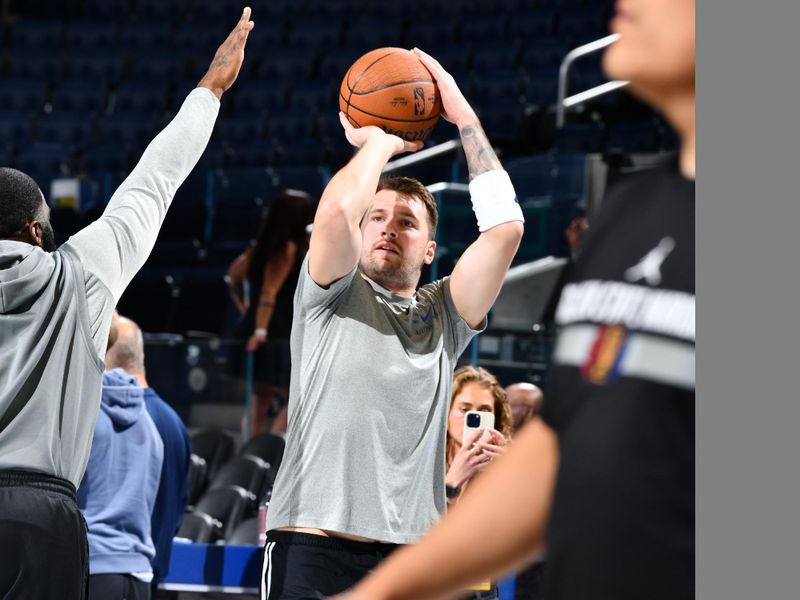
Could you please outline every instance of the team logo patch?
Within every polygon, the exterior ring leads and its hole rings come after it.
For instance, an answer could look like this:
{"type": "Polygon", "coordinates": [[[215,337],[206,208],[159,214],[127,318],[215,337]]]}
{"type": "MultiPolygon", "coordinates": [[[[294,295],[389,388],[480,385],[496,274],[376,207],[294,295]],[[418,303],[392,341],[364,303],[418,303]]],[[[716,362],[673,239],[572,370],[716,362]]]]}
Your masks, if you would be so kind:
{"type": "Polygon", "coordinates": [[[580,367],[580,371],[584,379],[595,385],[604,385],[617,379],[619,375],[619,368],[629,336],[629,331],[622,325],[616,325],[599,326],[597,336],[586,360],[580,367]]]}

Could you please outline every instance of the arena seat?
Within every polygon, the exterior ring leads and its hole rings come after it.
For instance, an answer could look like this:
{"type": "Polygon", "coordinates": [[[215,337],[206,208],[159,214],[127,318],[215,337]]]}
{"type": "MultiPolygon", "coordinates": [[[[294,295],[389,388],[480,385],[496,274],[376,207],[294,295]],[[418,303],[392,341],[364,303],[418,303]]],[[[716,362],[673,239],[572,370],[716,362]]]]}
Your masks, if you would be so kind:
{"type": "Polygon", "coordinates": [[[268,463],[277,470],[280,466],[285,448],[285,439],[270,432],[266,432],[255,436],[242,446],[239,452],[241,456],[248,455],[257,456],[268,463]]]}
{"type": "Polygon", "coordinates": [[[195,512],[205,513],[222,524],[220,535],[220,540],[226,540],[243,519],[250,504],[250,499],[246,490],[238,486],[230,486],[223,488],[215,489],[206,491],[197,503],[195,512]]]}
{"type": "Polygon", "coordinates": [[[245,545],[254,546],[259,545],[259,521],[258,517],[252,517],[242,521],[231,534],[226,541],[228,545],[245,545]]]}
{"type": "Polygon", "coordinates": [[[210,480],[214,478],[225,463],[234,455],[235,447],[235,442],[233,436],[226,431],[218,429],[211,429],[195,433],[190,435],[192,452],[205,459],[208,466],[208,479],[210,480]]]}
{"type": "Polygon", "coordinates": [[[191,453],[190,458],[189,472],[187,476],[188,480],[187,509],[193,509],[200,497],[206,489],[208,484],[207,477],[207,464],[205,459],[194,453],[191,453]]]}
{"type": "Polygon", "coordinates": [[[262,494],[267,480],[267,475],[270,465],[259,457],[250,455],[242,455],[231,458],[209,482],[209,490],[214,490],[232,486],[239,486],[248,492],[248,497],[253,505],[262,494]]]}
{"type": "Polygon", "coordinates": [[[211,516],[201,512],[195,511],[184,515],[181,527],[175,536],[176,538],[187,539],[194,543],[203,544],[211,543],[222,535],[222,524],[211,516]]]}

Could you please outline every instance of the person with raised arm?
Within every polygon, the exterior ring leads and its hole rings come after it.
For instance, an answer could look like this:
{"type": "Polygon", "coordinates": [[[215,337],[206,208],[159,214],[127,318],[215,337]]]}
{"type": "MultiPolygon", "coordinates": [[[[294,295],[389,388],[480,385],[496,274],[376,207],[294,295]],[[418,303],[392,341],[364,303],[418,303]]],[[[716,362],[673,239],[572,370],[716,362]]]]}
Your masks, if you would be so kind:
{"type": "Polygon", "coordinates": [[[211,136],[222,96],[235,81],[243,61],[245,43],[253,25],[246,7],[236,27],[219,47],[204,77],[187,97],[175,118],[149,145],[135,168],[115,192],[101,217],[56,248],[46,198],[31,177],[15,169],[0,168],[0,410],[0,589],[0,597],[84,599],[88,576],[88,548],[85,522],[76,503],[76,489],[85,471],[100,403],[103,365],[114,306],[151,251],[174,194],[197,163],[211,136]]]}

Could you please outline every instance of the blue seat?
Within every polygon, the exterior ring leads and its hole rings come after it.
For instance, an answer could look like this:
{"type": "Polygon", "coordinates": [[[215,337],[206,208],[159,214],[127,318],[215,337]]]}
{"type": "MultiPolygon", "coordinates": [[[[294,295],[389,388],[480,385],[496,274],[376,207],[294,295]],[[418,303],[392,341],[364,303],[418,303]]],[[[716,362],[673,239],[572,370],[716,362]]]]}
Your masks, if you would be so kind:
{"type": "Polygon", "coordinates": [[[152,50],[162,48],[166,49],[170,45],[171,39],[171,28],[169,24],[162,21],[148,22],[131,21],[125,25],[119,35],[119,41],[122,48],[142,48],[152,50]]]}
{"type": "MultiPolygon", "coordinates": [[[[174,44],[175,52],[185,56],[189,56],[211,60],[211,58],[218,47],[224,40],[227,34],[219,23],[203,23],[201,24],[194,24],[190,27],[179,27],[174,36],[174,44]]],[[[248,38],[248,53],[250,50],[250,38],[248,38]]]]}
{"type": "Polygon", "coordinates": [[[152,115],[148,115],[137,112],[133,113],[127,113],[115,111],[113,115],[107,116],[99,124],[99,141],[129,144],[135,147],[142,147],[148,143],[153,136],[155,123],[152,115]]]}
{"type": "Polygon", "coordinates": [[[128,0],[82,0],[83,16],[89,16],[93,18],[102,18],[112,24],[127,16],[130,12],[132,2],[128,0]]]}
{"type": "Polygon", "coordinates": [[[113,172],[118,173],[128,171],[130,159],[128,151],[126,146],[116,143],[104,143],[93,145],[85,149],[81,154],[78,163],[79,169],[83,172],[93,174],[98,176],[107,173],[113,172]]]}
{"type": "Polygon", "coordinates": [[[288,141],[295,140],[309,139],[313,134],[316,123],[314,117],[303,110],[294,111],[288,110],[278,113],[274,113],[269,116],[268,135],[271,138],[276,138],[288,141]]]}
{"type": "Polygon", "coordinates": [[[5,144],[21,145],[25,145],[30,142],[33,127],[34,113],[23,110],[0,110],[0,141],[5,144]]]}
{"type": "Polygon", "coordinates": [[[281,50],[263,58],[256,72],[256,80],[263,82],[268,82],[274,85],[281,85],[287,81],[298,81],[312,78],[315,59],[315,53],[311,51],[300,52],[289,50],[281,50]]]}
{"type": "Polygon", "coordinates": [[[539,39],[553,34],[555,27],[555,16],[553,12],[547,11],[534,11],[529,10],[511,13],[515,15],[509,21],[509,29],[510,35],[517,39],[521,39],[527,44],[535,43],[539,39]]]}
{"type": "Polygon", "coordinates": [[[599,125],[592,123],[568,123],[556,132],[555,146],[559,151],[564,152],[590,153],[602,151],[604,145],[603,132],[599,125]]]}
{"type": "Polygon", "coordinates": [[[382,47],[403,47],[403,33],[402,29],[395,20],[388,20],[385,16],[364,15],[359,16],[348,22],[343,44],[348,48],[351,48],[356,53],[354,59],[372,49],[382,47]]]}
{"type": "Polygon", "coordinates": [[[264,81],[249,81],[244,83],[232,96],[232,105],[236,112],[240,113],[249,112],[260,112],[264,110],[273,111],[283,111],[286,106],[288,92],[286,86],[278,82],[264,81]]]}
{"type": "Polygon", "coordinates": [[[574,40],[595,39],[608,35],[608,21],[609,15],[604,11],[587,10],[585,7],[576,6],[562,9],[558,14],[556,30],[558,34],[574,40]]]}
{"type": "Polygon", "coordinates": [[[102,20],[76,20],[67,23],[65,34],[65,46],[70,51],[85,51],[91,49],[98,53],[106,53],[112,49],[116,50],[116,28],[111,24],[102,20]]]}
{"type": "Polygon", "coordinates": [[[162,112],[167,106],[168,93],[166,85],[155,82],[128,83],[121,86],[113,93],[111,103],[114,112],[154,114],[162,112]]]}
{"type": "Polygon", "coordinates": [[[91,142],[94,129],[94,121],[91,114],[84,111],[57,111],[40,120],[37,127],[39,140],[45,142],[55,142],[71,148],[83,148],[91,142]]]}
{"type": "Polygon", "coordinates": [[[177,1],[165,2],[162,0],[136,0],[135,7],[135,17],[142,19],[172,23],[180,20],[186,9],[186,2],[182,1],[177,1]]]}
{"type": "Polygon", "coordinates": [[[36,180],[42,190],[48,192],[50,181],[55,178],[71,174],[71,155],[69,149],[62,144],[41,142],[28,145],[19,152],[14,160],[14,167],[28,174],[36,180]]]}
{"type": "Polygon", "coordinates": [[[525,68],[531,71],[538,70],[544,68],[555,68],[559,67],[568,51],[567,43],[562,39],[557,37],[540,37],[532,40],[524,40],[523,50],[521,56],[521,65],[525,68]]]}
{"type": "Polygon", "coordinates": [[[104,82],[108,84],[114,84],[120,81],[125,65],[125,58],[119,54],[98,53],[94,50],[88,49],[73,54],[69,61],[70,66],[69,73],[73,79],[85,81],[104,82]]]}
{"type": "Polygon", "coordinates": [[[237,168],[264,167],[273,163],[274,147],[270,141],[264,140],[257,141],[232,142],[226,142],[227,154],[227,162],[228,166],[237,168]]]}
{"type": "Polygon", "coordinates": [[[330,80],[326,81],[323,80],[318,82],[314,81],[310,82],[301,82],[289,88],[290,92],[289,105],[292,110],[305,112],[313,115],[319,111],[334,111],[338,109],[338,102],[339,86],[332,86],[330,80]]]}
{"type": "Polygon", "coordinates": [[[481,77],[489,75],[496,70],[512,68],[518,64],[519,50],[519,45],[517,41],[513,40],[501,40],[492,42],[480,43],[474,50],[473,64],[476,71],[481,77]]]}
{"type": "Polygon", "coordinates": [[[40,80],[18,79],[9,78],[2,81],[0,85],[0,106],[4,110],[31,111],[39,111],[43,108],[47,95],[49,87],[48,82],[40,80]]]}
{"type": "Polygon", "coordinates": [[[134,51],[129,57],[132,64],[127,81],[138,82],[163,82],[183,80],[187,74],[188,66],[182,57],[175,56],[163,51],[156,51],[152,53],[143,53],[140,49],[138,52],[134,51]]]}
{"type": "Polygon", "coordinates": [[[23,53],[15,54],[11,56],[7,71],[7,76],[11,78],[16,78],[35,79],[43,81],[51,81],[63,77],[64,73],[65,62],[63,56],[56,54],[51,51],[39,51],[27,51],[23,53]]]}
{"type": "Polygon", "coordinates": [[[558,92],[558,69],[543,69],[529,73],[527,80],[526,100],[534,105],[543,106],[551,106],[556,104],[558,92]]]}
{"type": "Polygon", "coordinates": [[[293,21],[286,35],[286,45],[293,50],[300,51],[307,49],[320,49],[326,51],[331,48],[340,47],[343,35],[343,28],[339,17],[332,17],[324,21],[293,21]]]}
{"type": "Polygon", "coordinates": [[[491,142],[522,142],[523,128],[523,106],[519,103],[507,103],[505,104],[492,104],[481,107],[479,112],[482,126],[491,142]]]}
{"type": "Polygon", "coordinates": [[[228,143],[240,143],[255,142],[264,137],[264,126],[263,111],[254,111],[241,114],[229,114],[219,119],[216,124],[216,133],[221,141],[228,143]]]}
{"type": "Polygon", "coordinates": [[[659,131],[654,123],[650,121],[639,121],[641,122],[619,123],[609,125],[606,138],[606,151],[633,153],[657,152],[660,148],[659,131]]]}
{"type": "Polygon", "coordinates": [[[303,166],[299,167],[289,166],[275,166],[270,169],[273,179],[273,185],[280,189],[289,188],[305,191],[309,193],[316,204],[319,199],[325,186],[330,178],[330,171],[324,167],[314,166],[303,166]]]}
{"type": "Polygon", "coordinates": [[[106,104],[106,93],[105,86],[83,81],[66,81],[59,84],[54,90],[50,104],[55,111],[81,111],[98,114],[104,111],[106,104]]]}
{"type": "MultiPolygon", "coordinates": [[[[462,40],[466,43],[478,43],[482,45],[484,41],[489,41],[507,39],[507,33],[508,19],[504,13],[476,18],[465,18],[462,23],[461,32],[462,40]]],[[[516,17],[509,19],[514,20],[516,17]]]]}
{"type": "Polygon", "coordinates": [[[63,29],[61,21],[51,20],[28,20],[24,18],[15,23],[8,33],[8,42],[13,51],[18,54],[30,49],[38,50],[48,48],[51,52],[61,46],[63,29]]]}
{"type": "Polygon", "coordinates": [[[337,87],[350,67],[363,53],[353,48],[334,50],[325,53],[321,56],[317,73],[317,80],[329,83],[336,82],[337,87]]]}
{"type": "Polygon", "coordinates": [[[457,43],[457,21],[448,21],[436,20],[434,21],[422,21],[412,22],[407,29],[405,37],[405,47],[418,47],[430,54],[429,49],[440,46],[457,43]]]}

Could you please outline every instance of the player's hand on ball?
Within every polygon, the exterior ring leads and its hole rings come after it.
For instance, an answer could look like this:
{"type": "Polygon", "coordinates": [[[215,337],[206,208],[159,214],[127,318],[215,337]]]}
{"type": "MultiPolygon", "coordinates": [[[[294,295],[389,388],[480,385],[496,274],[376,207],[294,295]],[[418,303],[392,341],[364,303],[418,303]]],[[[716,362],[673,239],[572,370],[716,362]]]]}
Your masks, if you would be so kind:
{"type": "Polygon", "coordinates": [[[445,119],[459,127],[478,120],[476,114],[462,93],[454,79],[441,65],[438,61],[418,48],[414,48],[412,51],[432,74],[440,93],[443,109],[441,114],[445,119]]]}
{"type": "Polygon", "coordinates": [[[350,144],[357,148],[361,148],[370,140],[379,140],[385,143],[392,145],[392,155],[400,154],[404,152],[413,152],[422,148],[424,142],[418,141],[406,141],[397,136],[385,133],[383,130],[376,126],[366,126],[357,128],[352,125],[344,114],[340,110],[339,118],[344,130],[346,138],[350,144]]]}

